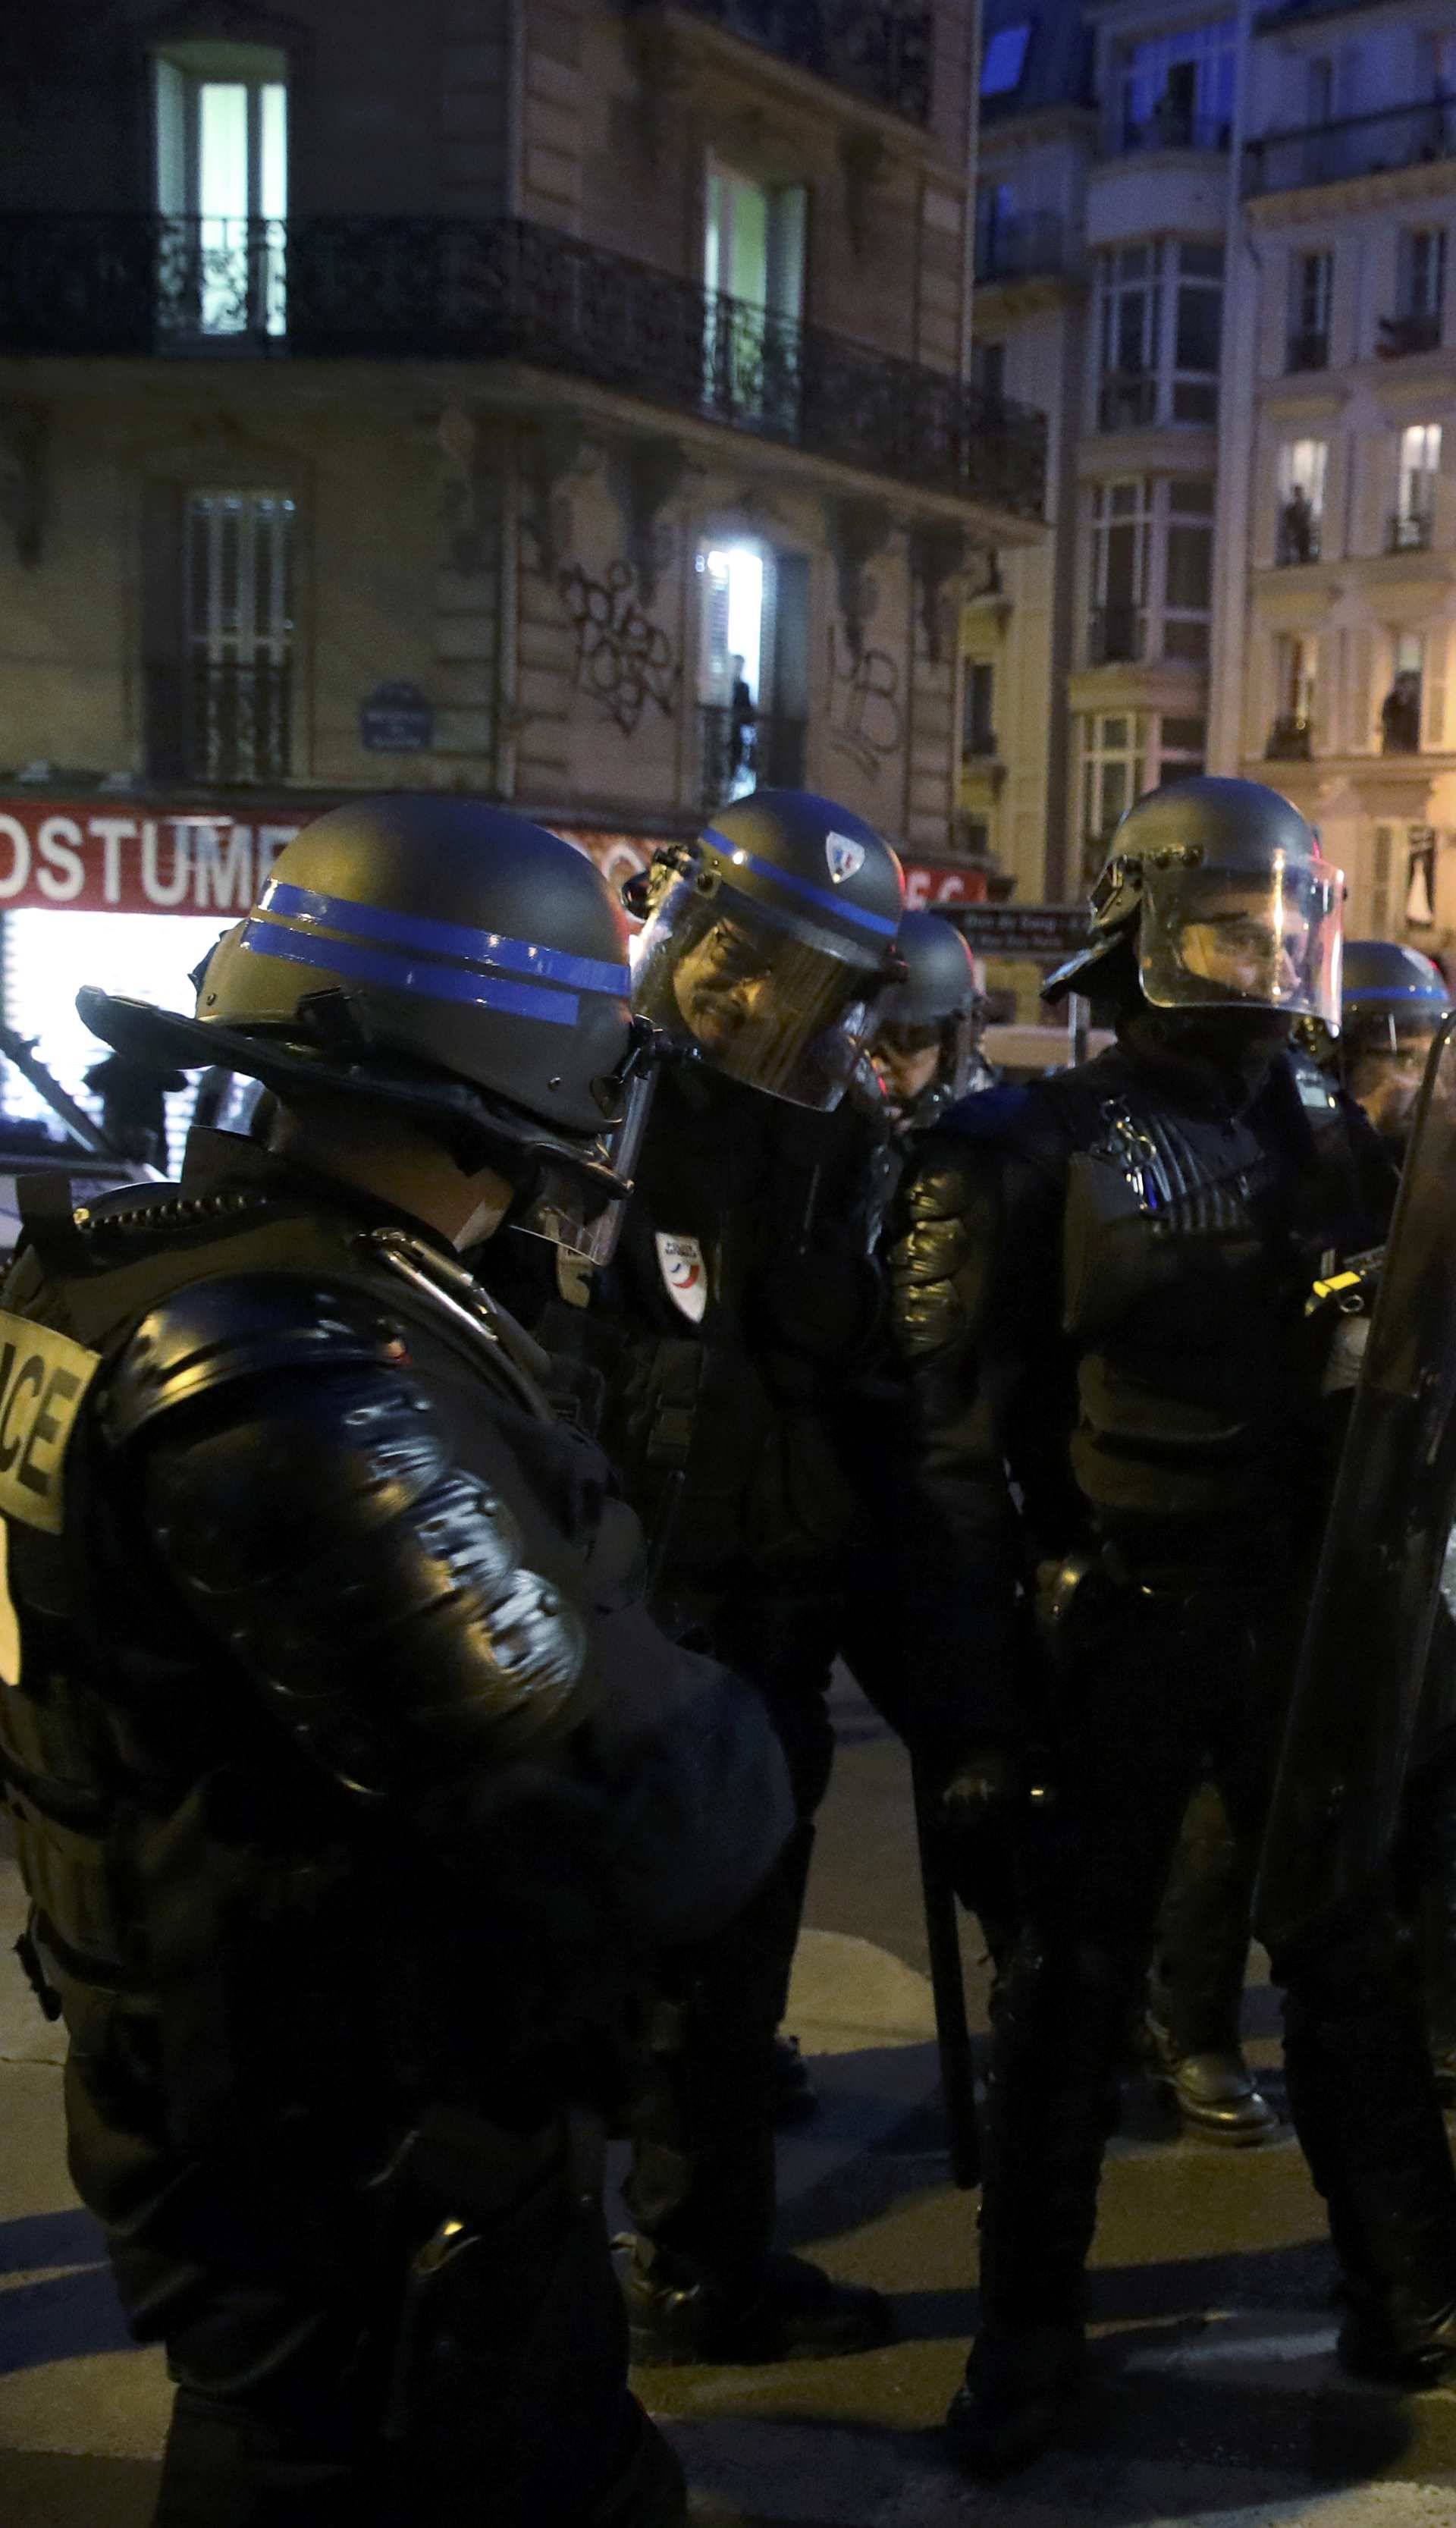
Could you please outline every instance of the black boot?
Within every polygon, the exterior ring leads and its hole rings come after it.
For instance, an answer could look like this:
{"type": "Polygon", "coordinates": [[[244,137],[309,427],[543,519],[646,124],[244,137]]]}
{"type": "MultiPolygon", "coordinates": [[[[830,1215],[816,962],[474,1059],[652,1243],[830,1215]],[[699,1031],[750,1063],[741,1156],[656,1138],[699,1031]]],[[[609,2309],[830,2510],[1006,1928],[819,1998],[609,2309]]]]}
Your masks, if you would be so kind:
{"type": "Polygon", "coordinates": [[[954,2396],[945,2421],[953,2454],[963,2470],[980,2479],[1007,2474],[1030,2462],[1053,2442],[1075,2399],[1086,2371],[1085,2343],[1079,2326],[1028,2327],[1014,2331],[982,2330],[967,2359],[965,2384],[954,2396]]]}
{"type": "Polygon", "coordinates": [[[1026,2464],[1053,2439],[1082,2378],[1084,2265],[1094,2227],[1102,2155],[1115,2117],[1127,2029],[1142,1977],[1139,1954],[1083,1946],[1062,1926],[1052,1939],[1027,1925],[1015,1942],[996,1993],[986,2119],[979,2287],[983,2322],[946,2424],[953,2452],[969,2473],[990,2476],[1026,2464]]]}
{"type": "Polygon", "coordinates": [[[1358,1929],[1326,1936],[1319,1949],[1279,1963],[1286,1994],[1286,2058],[1291,2113],[1315,2182],[1326,2202],[1349,2312],[1340,2340],[1340,2359],[1357,2376],[1418,2386],[1456,2372],[1456,2178],[1430,2064],[1408,1932],[1376,1901],[1358,1929]]]}
{"type": "Polygon", "coordinates": [[[1277,2137],[1281,2130],[1277,2114],[1259,2087],[1239,2046],[1181,2053],[1171,2033],[1150,2011],[1145,2020],[1144,2052],[1151,2076],[1170,2098],[1184,2131],[1198,2138],[1226,2147],[1255,2147],[1277,2137]]]}
{"type": "Polygon", "coordinates": [[[623,2282],[634,2364],[762,2364],[798,2358],[828,2358],[873,2349],[890,2341],[892,2328],[888,2302],[873,2290],[834,2284],[819,2268],[793,2256],[772,2254],[750,2274],[725,2277],[697,2272],[644,2240],[635,2239],[623,2282]]]}
{"type": "Polygon", "coordinates": [[[1239,2023],[1250,1934],[1252,1859],[1230,1827],[1223,1799],[1215,1785],[1205,1783],[1188,1805],[1164,1897],[1144,2031],[1144,2051],[1152,2076],[1170,2099],[1184,2132],[1225,2146],[1244,2147],[1268,2141],[1279,2133],[1278,2116],[1261,2092],[1241,2051],[1239,2023]]]}

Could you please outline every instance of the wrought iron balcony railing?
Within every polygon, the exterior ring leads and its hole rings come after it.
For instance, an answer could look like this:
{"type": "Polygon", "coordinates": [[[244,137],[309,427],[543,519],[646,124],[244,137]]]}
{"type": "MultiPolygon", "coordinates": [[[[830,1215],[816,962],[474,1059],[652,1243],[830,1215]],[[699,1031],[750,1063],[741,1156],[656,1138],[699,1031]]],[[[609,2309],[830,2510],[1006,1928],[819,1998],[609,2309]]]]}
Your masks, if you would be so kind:
{"type": "Polygon", "coordinates": [[[1069,269],[1066,223],[1058,212],[1036,211],[1010,215],[982,228],[976,238],[975,280],[978,285],[1059,275],[1069,269]]]}
{"type": "Polygon", "coordinates": [[[795,445],[855,466],[1039,518],[1045,490],[1046,416],[1028,406],[986,395],[969,382],[801,325],[787,317],[527,222],[315,216],[285,223],[20,213],[0,216],[0,350],[35,353],[508,359],[584,378],[650,402],[795,445]]]}
{"type": "Polygon", "coordinates": [[[1141,608],[1131,603],[1114,603],[1093,607],[1089,622],[1088,655],[1091,665],[1139,661],[1142,658],[1144,645],[1144,622],[1141,608]]]}
{"type": "Polygon", "coordinates": [[[730,705],[701,705],[699,709],[700,740],[701,806],[710,812],[759,786],[802,788],[805,771],[806,720],[778,714],[757,713],[749,721],[730,705]]]}
{"type": "Polygon", "coordinates": [[[1145,373],[1113,373],[1104,377],[1099,391],[1098,411],[1099,428],[1104,431],[1118,431],[1151,426],[1157,418],[1158,383],[1156,376],[1145,373]]]}
{"type": "Polygon", "coordinates": [[[1440,98],[1267,136],[1247,143],[1244,155],[1244,191],[1258,193],[1341,182],[1353,178],[1456,156],[1456,98],[1440,98]]]}
{"type": "Polygon", "coordinates": [[[1328,331],[1310,329],[1289,335],[1286,349],[1286,370],[1292,373],[1325,370],[1328,365],[1328,331]]]}
{"type": "Polygon", "coordinates": [[[1206,152],[1227,152],[1232,131],[1227,117],[1205,115],[1166,97],[1142,122],[1125,122],[1117,127],[1108,152],[1109,156],[1164,150],[1190,150],[1206,152]]]}
{"type": "Polygon", "coordinates": [[[922,124],[928,122],[932,98],[933,10],[893,5],[893,0],[682,0],[682,5],[735,34],[871,102],[922,124]]]}
{"type": "Polygon", "coordinates": [[[148,664],[145,675],[147,769],[154,778],[231,784],[286,779],[290,769],[291,669],[287,662],[195,659],[148,664]]]}
{"type": "Polygon", "coordinates": [[[1405,313],[1378,319],[1378,339],[1376,345],[1377,355],[1382,358],[1397,358],[1426,352],[1438,348],[1441,342],[1441,316],[1437,310],[1405,313]]]}
{"type": "Polygon", "coordinates": [[[1386,525],[1386,551],[1391,553],[1429,550],[1432,544],[1433,512],[1429,506],[1402,510],[1388,515],[1386,525]]]}
{"type": "Polygon", "coordinates": [[[1310,718],[1299,713],[1288,712],[1277,715],[1272,723],[1265,751],[1266,760],[1274,761],[1309,761],[1312,753],[1312,732],[1310,718]]]}

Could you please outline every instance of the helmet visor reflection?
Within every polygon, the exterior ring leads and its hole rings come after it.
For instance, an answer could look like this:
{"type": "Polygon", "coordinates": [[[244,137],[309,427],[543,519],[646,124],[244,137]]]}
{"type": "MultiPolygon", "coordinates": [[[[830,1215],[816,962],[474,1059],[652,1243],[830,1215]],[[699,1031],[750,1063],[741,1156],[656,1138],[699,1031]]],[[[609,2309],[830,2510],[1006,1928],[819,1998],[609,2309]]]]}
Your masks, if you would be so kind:
{"type": "Polygon", "coordinates": [[[680,1047],[696,1050],[714,1071],[789,1102],[826,1111],[838,1105],[872,1029],[871,1004],[878,977],[874,971],[806,941],[747,896],[723,887],[707,895],[690,881],[679,881],[661,898],[635,949],[633,1008],[680,1047]]]}
{"type": "Polygon", "coordinates": [[[1145,865],[1139,939],[1139,976],[1146,1000],[1160,1008],[1233,1005],[1316,1018],[1338,1033],[1343,885],[1340,871],[1278,854],[1268,871],[1242,871],[1182,863],[1145,865]]]}

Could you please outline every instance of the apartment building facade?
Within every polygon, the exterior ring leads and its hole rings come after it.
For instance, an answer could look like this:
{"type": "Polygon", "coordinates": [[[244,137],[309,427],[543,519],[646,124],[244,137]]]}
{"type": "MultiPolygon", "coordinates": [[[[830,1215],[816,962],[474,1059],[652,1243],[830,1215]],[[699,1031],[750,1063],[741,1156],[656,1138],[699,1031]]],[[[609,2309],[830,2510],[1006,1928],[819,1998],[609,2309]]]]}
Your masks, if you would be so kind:
{"type": "Polygon", "coordinates": [[[921,894],[956,877],[958,593],[985,551],[1038,538],[1045,469],[1041,420],[970,383],[973,0],[424,0],[408,14],[382,1],[92,0],[16,46],[17,118],[0,173],[0,875],[9,1010],[75,1083],[79,1048],[63,1012],[78,979],[164,991],[241,902],[283,837],[329,801],[370,788],[449,787],[520,804],[623,869],[756,781],[806,782],[847,799],[908,850],[921,894]]]}
{"type": "Polygon", "coordinates": [[[1250,48],[1242,217],[1251,304],[1235,355],[1248,440],[1243,536],[1247,557],[1241,661],[1229,659],[1227,715],[1244,769],[1276,780],[1320,825],[1326,850],[1348,873],[1350,928],[1446,949],[1456,938],[1456,282],[1449,243],[1456,229],[1456,27],[1446,7],[1285,7],[1257,21],[1250,48]]]}
{"type": "Polygon", "coordinates": [[[1264,12],[1101,0],[1033,13],[1019,0],[989,0],[983,52],[975,306],[977,375],[1047,409],[1053,546],[1001,556],[992,584],[962,616],[962,810],[983,818],[983,840],[1014,868],[1022,896],[1073,897],[1097,867],[1118,816],[1142,788],[1202,766],[1275,781],[1307,811],[1350,879],[1350,927],[1445,947],[1456,938],[1456,28],[1442,0],[1304,0],[1264,12]]]}

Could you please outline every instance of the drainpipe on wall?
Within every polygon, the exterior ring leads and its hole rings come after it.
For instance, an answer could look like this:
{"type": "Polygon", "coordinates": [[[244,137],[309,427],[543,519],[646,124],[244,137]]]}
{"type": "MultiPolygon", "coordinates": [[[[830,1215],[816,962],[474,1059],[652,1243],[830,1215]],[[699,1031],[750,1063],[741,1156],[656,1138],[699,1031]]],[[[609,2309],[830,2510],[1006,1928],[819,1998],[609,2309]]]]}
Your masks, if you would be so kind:
{"type": "Polygon", "coordinates": [[[1238,0],[1237,66],[1224,251],[1224,313],[1221,365],[1218,482],[1214,546],[1215,563],[1210,650],[1210,679],[1207,762],[1210,772],[1236,772],[1242,754],[1244,659],[1248,617],[1252,454],[1258,421],[1256,392],[1263,275],[1253,244],[1244,237],[1241,180],[1252,73],[1253,0],[1238,0]]]}

